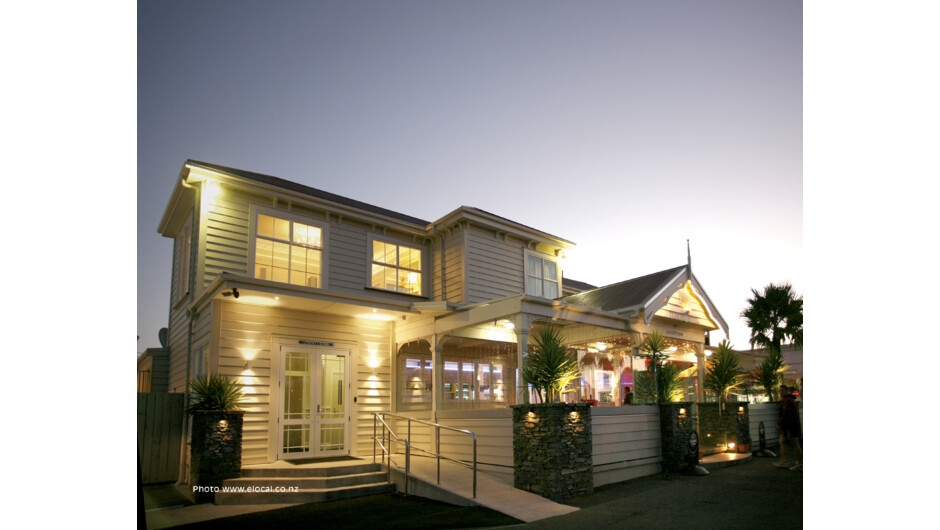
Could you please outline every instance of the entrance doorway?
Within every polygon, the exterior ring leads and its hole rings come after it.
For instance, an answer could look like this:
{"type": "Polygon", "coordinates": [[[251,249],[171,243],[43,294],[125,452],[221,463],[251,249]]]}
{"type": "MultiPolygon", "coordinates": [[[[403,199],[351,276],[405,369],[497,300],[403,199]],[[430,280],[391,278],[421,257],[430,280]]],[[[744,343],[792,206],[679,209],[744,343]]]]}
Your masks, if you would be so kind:
{"type": "Polygon", "coordinates": [[[349,414],[348,403],[349,383],[347,375],[349,371],[349,350],[301,345],[282,345],[280,349],[279,402],[277,451],[279,459],[289,459],[344,455],[349,454],[349,414]]]}

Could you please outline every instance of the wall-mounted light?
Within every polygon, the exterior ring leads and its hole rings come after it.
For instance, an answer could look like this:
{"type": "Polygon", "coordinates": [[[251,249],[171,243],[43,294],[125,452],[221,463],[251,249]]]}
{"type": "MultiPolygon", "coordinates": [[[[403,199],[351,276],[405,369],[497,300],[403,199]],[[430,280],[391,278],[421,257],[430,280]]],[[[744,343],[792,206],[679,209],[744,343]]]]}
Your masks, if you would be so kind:
{"type": "Polygon", "coordinates": [[[507,319],[501,319],[496,321],[496,325],[504,327],[506,329],[510,329],[508,330],[514,329],[515,325],[514,324],[511,320],[507,319]]]}
{"type": "Polygon", "coordinates": [[[739,406],[738,410],[738,414],[741,415],[743,415],[745,412],[745,410],[743,406],[739,406]]]}
{"type": "Polygon", "coordinates": [[[233,296],[236,300],[240,296],[238,291],[237,288],[232,288],[231,291],[221,293],[224,297],[233,296]]]}
{"type": "Polygon", "coordinates": [[[734,442],[731,442],[727,444],[728,450],[734,450],[734,449],[736,445],[734,442]]]}
{"type": "Polygon", "coordinates": [[[686,418],[687,416],[687,412],[685,408],[680,408],[679,410],[678,417],[681,418],[686,418]]]}
{"type": "Polygon", "coordinates": [[[211,180],[207,180],[207,184],[206,188],[207,196],[211,199],[218,197],[221,193],[221,187],[219,183],[211,180]]]}

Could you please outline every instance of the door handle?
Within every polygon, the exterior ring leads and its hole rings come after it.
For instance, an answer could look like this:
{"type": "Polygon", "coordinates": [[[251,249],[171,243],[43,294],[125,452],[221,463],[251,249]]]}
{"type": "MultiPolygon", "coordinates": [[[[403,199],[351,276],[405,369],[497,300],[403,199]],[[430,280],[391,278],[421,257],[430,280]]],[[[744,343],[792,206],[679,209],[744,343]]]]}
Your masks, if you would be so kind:
{"type": "Polygon", "coordinates": [[[318,415],[320,412],[321,406],[319,403],[317,406],[317,411],[318,415]]]}

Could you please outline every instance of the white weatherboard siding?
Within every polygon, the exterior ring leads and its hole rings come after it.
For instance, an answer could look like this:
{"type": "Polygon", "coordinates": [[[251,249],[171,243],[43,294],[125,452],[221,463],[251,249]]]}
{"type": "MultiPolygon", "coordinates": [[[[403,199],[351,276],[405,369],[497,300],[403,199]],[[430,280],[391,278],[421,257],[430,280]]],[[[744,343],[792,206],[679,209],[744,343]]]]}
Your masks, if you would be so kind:
{"type": "Polygon", "coordinates": [[[204,221],[205,247],[203,273],[203,286],[208,286],[222,272],[248,276],[249,228],[250,224],[247,197],[229,193],[219,197],[207,206],[204,221]]]}
{"type": "Polygon", "coordinates": [[[287,338],[334,342],[338,348],[347,343],[356,345],[351,368],[352,395],[358,398],[357,403],[349,403],[353,413],[351,435],[357,442],[351,448],[354,455],[372,455],[372,411],[389,411],[390,397],[389,326],[386,322],[319,313],[251,305],[228,301],[221,303],[219,372],[225,375],[240,377],[249,400],[242,406],[246,410],[242,456],[242,464],[267,463],[269,436],[276,438],[276,425],[270,425],[269,410],[277,394],[278,374],[272,374],[272,343],[277,338],[287,338]],[[249,369],[245,370],[246,356],[253,356],[249,369]],[[378,365],[372,369],[368,364],[373,355],[378,365]]]}
{"type": "Polygon", "coordinates": [[[749,432],[751,439],[751,447],[753,451],[758,450],[760,441],[759,434],[759,426],[762,421],[764,423],[766,443],[768,447],[779,445],[779,439],[780,435],[777,426],[779,403],[753,403],[748,405],[749,423],[749,432]]]}
{"type": "Polygon", "coordinates": [[[494,233],[471,225],[467,233],[468,268],[467,275],[467,303],[478,303],[524,293],[525,288],[524,267],[524,254],[525,244],[521,241],[511,237],[494,233]]]}
{"type": "MultiPolygon", "coordinates": [[[[513,485],[513,443],[512,412],[509,408],[484,411],[452,411],[439,413],[438,423],[452,427],[471,431],[476,435],[478,471],[485,472],[496,479],[509,485],[513,485]]],[[[473,438],[468,435],[441,429],[441,453],[449,457],[472,463],[473,455],[473,438]]]]}
{"type": "Polygon", "coordinates": [[[595,407],[591,408],[593,451],[594,479],[594,487],[658,473],[661,471],[661,452],[659,408],[655,406],[628,406],[626,407],[595,407]]]}

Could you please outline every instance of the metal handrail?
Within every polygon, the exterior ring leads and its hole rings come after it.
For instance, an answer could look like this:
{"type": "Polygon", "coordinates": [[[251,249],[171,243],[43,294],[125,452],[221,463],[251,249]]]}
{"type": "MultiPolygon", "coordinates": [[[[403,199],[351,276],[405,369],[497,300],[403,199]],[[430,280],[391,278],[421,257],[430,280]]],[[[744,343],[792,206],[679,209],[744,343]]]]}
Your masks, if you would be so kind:
{"type": "Polygon", "coordinates": [[[388,455],[387,474],[387,480],[391,483],[391,472],[392,456],[391,448],[392,436],[396,442],[405,444],[405,492],[407,495],[408,491],[410,468],[410,458],[411,448],[409,439],[403,439],[396,435],[392,429],[387,423],[384,418],[380,417],[378,413],[373,413],[374,418],[373,425],[373,463],[376,463],[376,442],[382,449],[382,463],[385,464],[385,456],[388,455]],[[376,420],[384,426],[381,442],[377,435],[377,425],[376,420]]]}
{"type": "MultiPolygon", "coordinates": [[[[382,422],[385,427],[396,439],[401,439],[396,436],[384,419],[387,416],[405,420],[409,423],[407,428],[408,436],[406,442],[411,439],[411,423],[414,422],[435,428],[435,452],[427,451],[417,446],[413,449],[436,457],[437,469],[437,484],[440,485],[440,462],[442,458],[473,470],[473,498],[476,499],[477,489],[477,439],[474,432],[419,419],[388,412],[373,412],[375,419],[382,422]],[[448,430],[472,436],[473,446],[473,457],[472,466],[466,462],[442,455],[440,449],[440,432],[442,428],[448,430]]],[[[374,419],[374,435],[373,460],[375,463],[376,455],[375,445],[378,441],[376,430],[376,423],[374,419]]],[[[406,464],[411,455],[406,454],[406,464]]],[[[406,494],[407,492],[407,467],[406,469],[406,494]]],[[[385,447],[383,449],[383,462],[384,464],[385,447]]],[[[406,443],[406,450],[412,447],[406,443]]]]}

